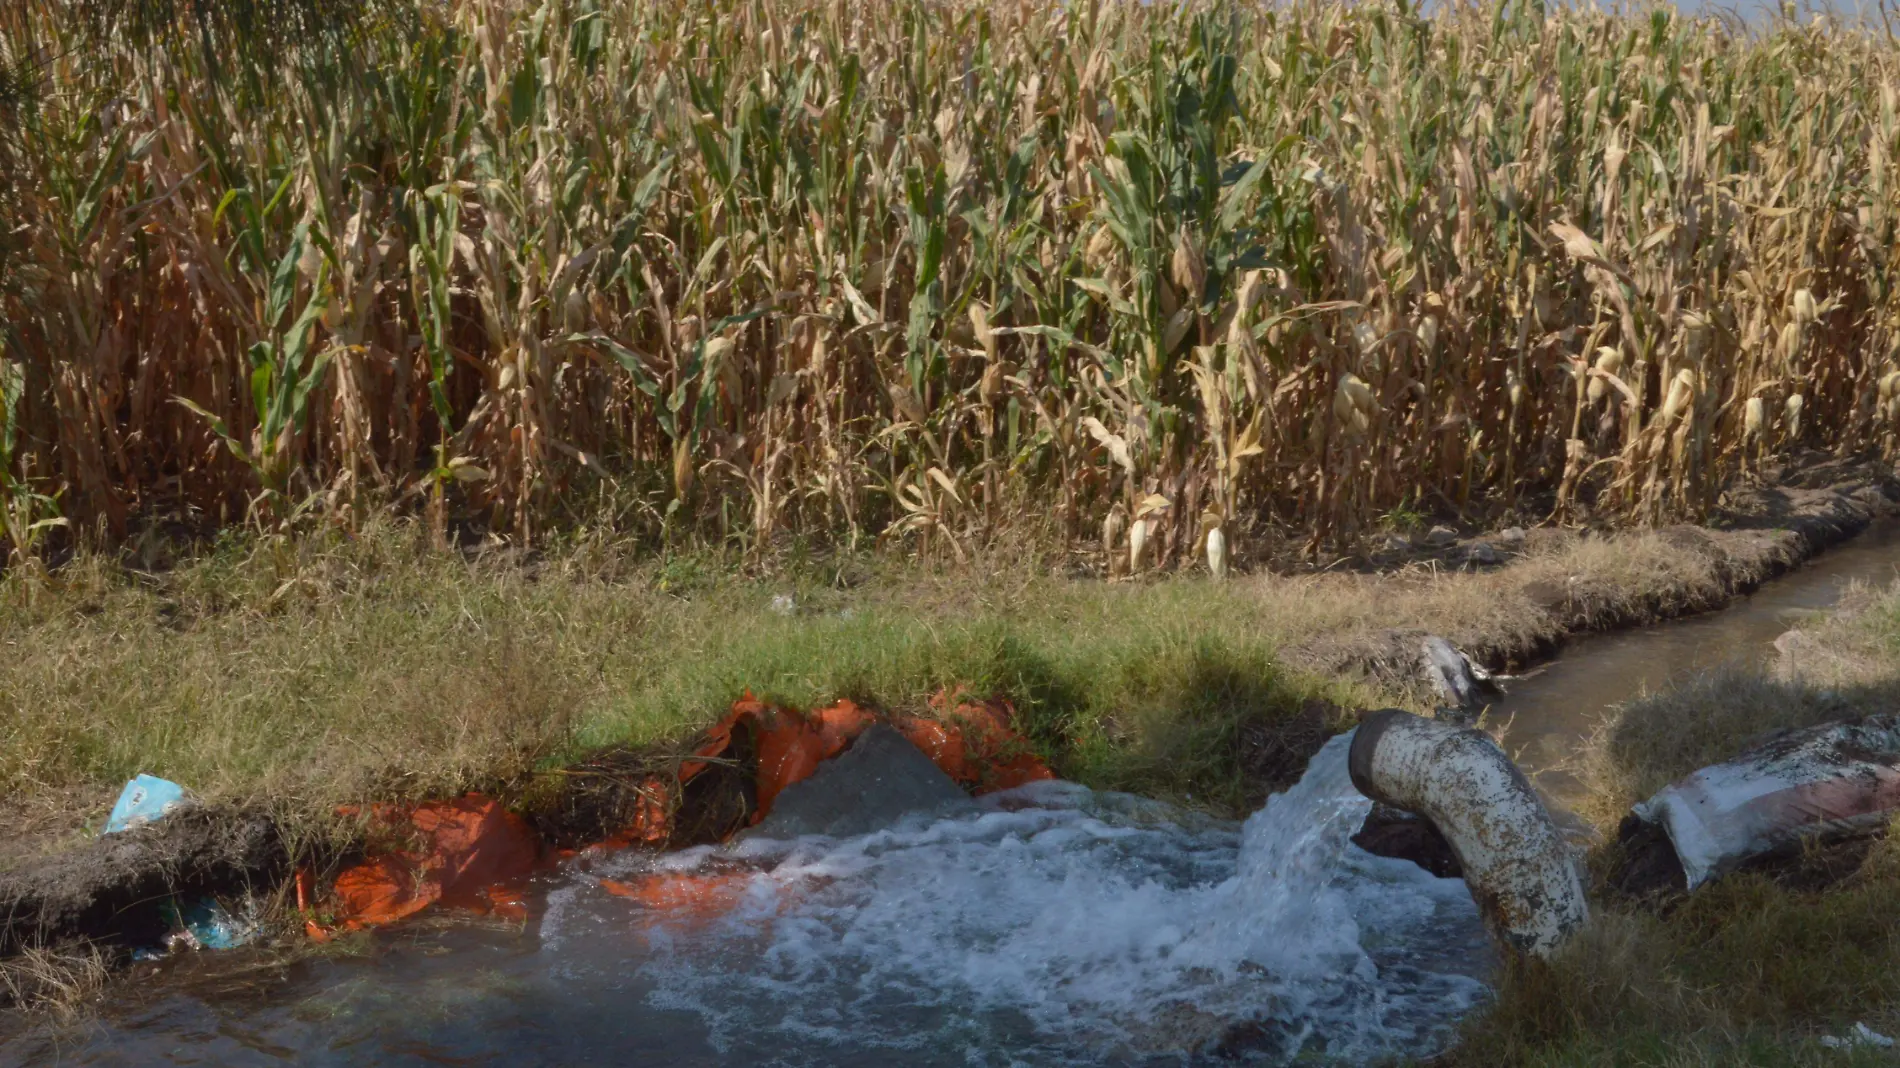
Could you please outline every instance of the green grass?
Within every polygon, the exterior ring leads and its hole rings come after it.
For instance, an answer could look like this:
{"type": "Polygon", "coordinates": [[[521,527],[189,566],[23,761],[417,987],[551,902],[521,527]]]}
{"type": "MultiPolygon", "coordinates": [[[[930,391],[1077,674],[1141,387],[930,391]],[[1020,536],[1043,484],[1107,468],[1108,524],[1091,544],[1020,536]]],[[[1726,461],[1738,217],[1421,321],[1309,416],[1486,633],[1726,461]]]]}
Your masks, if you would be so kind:
{"type": "Polygon", "coordinates": [[[712,721],[744,691],[802,708],[847,695],[887,709],[920,709],[935,690],[959,685],[1015,699],[1033,739],[1064,775],[1096,785],[1188,798],[1216,810],[1242,811],[1244,793],[1234,755],[1238,726],[1285,716],[1310,697],[1343,689],[1284,671],[1244,589],[1188,579],[1148,585],[1061,581],[1013,565],[941,573],[848,560],[753,578],[712,557],[687,557],[633,564],[611,551],[572,546],[536,560],[480,561],[429,551],[412,531],[388,527],[362,539],[233,545],[153,575],[90,557],[48,578],[15,577],[0,585],[0,785],[18,798],[113,785],[139,770],[169,777],[214,798],[262,799],[315,813],[367,797],[415,797],[504,784],[602,745],[669,743],[712,721]],[[790,594],[792,613],[773,610],[773,598],[790,594]]]}

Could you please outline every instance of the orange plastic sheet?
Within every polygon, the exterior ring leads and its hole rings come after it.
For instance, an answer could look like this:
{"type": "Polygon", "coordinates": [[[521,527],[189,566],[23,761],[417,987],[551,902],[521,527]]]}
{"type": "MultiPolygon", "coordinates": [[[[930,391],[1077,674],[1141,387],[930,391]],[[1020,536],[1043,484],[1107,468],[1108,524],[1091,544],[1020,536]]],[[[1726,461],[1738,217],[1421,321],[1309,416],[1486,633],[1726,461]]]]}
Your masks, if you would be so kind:
{"type": "Polygon", "coordinates": [[[1002,699],[973,703],[959,694],[940,693],[930,701],[938,718],[910,718],[897,722],[898,729],[952,778],[977,794],[1006,789],[1056,777],[1013,728],[1014,708],[1002,699]]]}
{"type": "Polygon", "coordinates": [[[711,874],[655,873],[633,881],[625,881],[602,878],[597,881],[602,890],[619,897],[626,898],[650,909],[697,919],[712,918],[730,911],[746,893],[756,873],[750,872],[711,874]]]}
{"type": "MultiPolygon", "coordinates": [[[[750,822],[762,821],[783,789],[812,775],[824,761],[835,758],[880,717],[847,699],[808,713],[767,705],[747,693],[706,733],[693,758],[682,763],[676,779],[650,778],[643,786],[636,822],[604,845],[664,842],[671,832],[671,814],[682,787],[730,749],[735,731],[751,730],[757,751],[756,805],[750,822]]],[[[1055,776],[1013,728],[1014,709],[1006,700],[972,701],[960,693],[941,693],[931,700],[934,717],[894,717],[887,720],[946,773],[975,794],[1006,789],[1055,776]]]]}
{"type": "MultiPolygon", "coordinates": [[[[381,836],[395,839],[399,844],[341,873],[332,886],[330,898],[338,922],[326,926],[311,918],[305,925],[313,937],[324,938],[338,930],[353,930],[395,922],[437,903],[514,918],[526,918],[525,903],[518,889],[507,885],[530,874],[543,860],[540,839],[524,821],[491,798],[472,793],[454,800],[424,803],[407,809],[379,805],[370,812],[381,836]]],[[[298,884],[300,905],[309,908],[310,880],[300,873],[298,884]]]]}
{"type": "MultiPolygon", "coordinates": [[[[531,872],[547,854],[531,828],[492,799],[472,794],[452,801],[426,803],[407,809],[380,805],[372,815],[406,843],[373,856],[338,876],[329,897],[338,921],[329,927],[308,921],[312,937],[389,923],[439,904],[519,918],[527,914],[520,893],[507,885],[531,872]]],[[[836,757],[880,717],[847,699],[808,713],[766,705],[747,693],[703,736],[700,744],[674,775],[649,777],[640,787],[635,819],[630,825],[590,849],[664,844],[672,835],[674,815],[686,784],[732,749],[736,731],[749,731],[757,757],[755,823],[764,818],[783,789],[812,775],[824,761],[836,757]]],[[[941,693],[931,700],[934,716],[886,719],[964,788],[979,794],[1055,777],[1013,728],[1014,709],[1006,700],[974,701],[958,693],[941,693]]],[[[635,886],[602,880],[603,889],[657,906],[703,908],[724,903],[729,882],[675,881],[635,886]]],[[[300,908],[307,910],[315,892],[307,872],[300,872],[297,887],[300,908]]]]}

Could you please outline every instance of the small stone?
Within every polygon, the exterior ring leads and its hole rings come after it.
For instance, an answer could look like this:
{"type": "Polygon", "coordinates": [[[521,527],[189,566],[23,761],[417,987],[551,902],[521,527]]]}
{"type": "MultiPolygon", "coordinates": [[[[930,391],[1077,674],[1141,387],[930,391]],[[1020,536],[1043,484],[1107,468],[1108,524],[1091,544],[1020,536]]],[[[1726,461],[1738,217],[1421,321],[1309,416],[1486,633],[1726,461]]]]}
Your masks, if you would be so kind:
{"type": "Polygon", "coordinates": [[[769,607],[773,613],[785,616],[794,614],[796,607],[794,597],[789,594],[778,594],[773,597],[769,607]]]}
{"type": "Polygon", "coordinates": [[[1498,543],[1508,549],[1516,549],[1524,545],[1527,539],[1527,534],[1523,528],[1514,526],[1501,531],[1497,536],[1498,543]]]}
{"type": "Polygon", "coordinates": [[[1774,649],[1783,656],[1790,657],[1799,655],[1810,642],[1808,635],[1797,627],[1784,632],[1775,639],[1772,644],[1774,649]]]}
{"type": "Polygon", "coordinates": [[[1388,552],[1407,552],[1413,547],[1409,538],[1396,533],[1386,535],[1384,546],[1388,552]]]}
{"type": "Polygon", "coordinates": [[[1426,545],[1437,548],[1449,545],[1457,540],[1457,533],[1450,528],[1442,525],[1432,527],[1425,536],[1426,545]]]}
{"type": "Polygon", "coordinates": [[[1475,564],[1487,566],[1498,564],[1500,560],[1500,555],[1496,549],[1487,542],[1477,542],[1470,546],[1467,551],[1468,559],[1475,564]]]}

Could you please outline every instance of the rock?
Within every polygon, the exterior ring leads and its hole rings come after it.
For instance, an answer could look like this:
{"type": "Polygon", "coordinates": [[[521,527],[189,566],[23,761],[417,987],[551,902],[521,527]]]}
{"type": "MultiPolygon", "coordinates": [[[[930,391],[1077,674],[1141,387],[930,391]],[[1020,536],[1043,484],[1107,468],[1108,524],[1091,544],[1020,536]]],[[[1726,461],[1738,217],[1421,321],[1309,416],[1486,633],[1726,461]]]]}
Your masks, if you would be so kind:
{"type": "Polygon", "coordinates": [[[1467,559],[1474,564],[1485,566],[1490,566],[1498,564],[1501,558],[1497,550],[1489,543],[1480,541],[1473,544],[1467,549],[1467,559]]]}
{"type": "Polygon", "coordinates": [[[838,838],[867,834],[887,827],[902,817],[916,812],[948,813],[975,807],[968,795],[925,754],[890,726],[880,723],[867,728],[842,754],[821,764],[812,776],[786,787],[777,797],[767,818],[740,837],[787,839],[808,835],[823,835],[838,838]]]}
{"type": "Polygon", "coordinates": [[[1227,1026],[1216,1040],[1202,1050],[1204,1057],[1217,1062],[1282,1063],[1298,1055],[1309,1037],[1305,1030],[1289,1020],[1266,1016],[1260,1019],[1244,1021],[1227,1026]]]}
{"type": "MultiPolygon", "coordinates": [[[[1421,668],[1427,680],[1453,710],[1465,714],[1474,714],[1499,695],[1500,691],[1488,672],[1472,663],[1468,657],[1444,638],[1428,635],[1421,644],[1421,668]]],[[[1446,717],[1439,717],[1466,721],[1466,715],[1446,717]]]]}
{"type": "Polygon", "coordinates": [[[1462,868],[1447,839],[1425,818],[1382,804],[1375,804],[1360,829],[1350,840],[1360,848],[1375,855],[1410,861],[1439,878],[1462,877],[1462,868]]]}
{"type": "Polygon", "coordinates": [[[1522,597],[1539,610],[1550,612],[1564,611],[1571,601],[1571,595],[1566,586],[1549,580],[1537,580],[1526,584],[1521,590],[1522,597]]]}
{"type": "Polygon", "coordinates": [[[1384,546],[1386,551],[1398,553],[1409,552],[1413,547],[1410,539],[1398,533],[1390,533],[1385,537],[1384,546]]]}
{"type": "Polygon", "coordinates": [[[1527,534],[1523,528],[1514,526],[1498,533],[1496,541],[1507,549],[1514,550],[1520,549],[1526,544],[1527,534]]]}
{"type": "Polygon", "coordinates": [[[1891,507],[1892,503],[1887,496],[1879,487],[1869,484],[1857,486],[1852,494],[1853,498],[1865,506],[1876,511],[1883,511],[1891,507]]]}
{"type": "Polygon", "coordinates": [[[1425,537],[1425,544],[1434,548],[1441,548],[1449,545],[1457,540],[1457,533],[1450,528],[1440,525],[1431,527],[1425,537]]]}
{"type": "Polygon", "coordinates": [[[1815,639],[1808,633],[1798,628],[1794,628],[1784,632],[1775,639],[1772,646],[1782,659],[1794,661],[1816,648],[1815,639]]]}
{"type": "Polygon", "coordinates": [[[1800,676],[1803,666],[1811,665],[1811,661],[1825,650],[1813,636],[1797,627],[1784,632],[1771,644],[1776,654],[1771,668],[1777,677],[1792,680],[1800,676]]]}
{"type": "Polygon", "coordinates": [[[796,609],[795,601],[792,595],[783,593],[774,596],[770,603],[770,610],[775,614],[783,616],[789,616],[795,613],[796,609]]]}

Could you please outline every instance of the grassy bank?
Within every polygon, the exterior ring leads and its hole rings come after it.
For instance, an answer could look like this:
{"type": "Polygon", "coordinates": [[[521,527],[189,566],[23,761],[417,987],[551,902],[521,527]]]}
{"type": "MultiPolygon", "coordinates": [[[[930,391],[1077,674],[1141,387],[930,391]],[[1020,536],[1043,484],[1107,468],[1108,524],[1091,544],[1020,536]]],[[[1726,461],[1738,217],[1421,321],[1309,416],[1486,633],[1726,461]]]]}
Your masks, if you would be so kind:
{"type": "MultiPolygon", "coordinates": [[[[234,539],[176,557],[87,555],[51,572],[21,570],[0,578],[0,868],[73,844],[101,820],[120,781],[139,770],[177,779],[212,799],[267,805],[301,828],[322,828],[338,804],[493,790],[507,794],[601,745],[672,745],[717,717],[744,688],[803,707],[848,695],[887,709],[917,711],[937,688],[960,685],[1015,698],[1034,743],[1065,777],[1240,815],[1301,770],[1311,702],[1425,704],[1400,656],[1426,630],[1479,650],[1534,650],[1576,628],[1706,609],[1813,546],[1781,530],[1676,530],[1604,536],[1534,531],[1501,569],[1455,572],[1426,559],[1383,574],[1250,575],[1220,583],[1179,576],[1112,582],[1054,576],[1045,555],[983,556],[943,569],[885,555],[780,557],[767,566],[709,555],[654,556],[636,544],[604,538],[564,542],[541,551],[442,552],[419,525],[382,522],[358,537],[234,539]]],[[[1899,947],[1887,932],[1886,904],[1900,887],[1900,858],[1882,844],[1853,879],[1821,894],[1787,889],[1760,875],[1727,880],[1664,918],[1615,901],[1599,906],[1604,922],[1555,970],[1510,975],[1496,1011],[1476,1023],[1461,1064],[1843,1064],[1806,1040],[1859,1019],[1888,1028],[1899,947]]],[[[1594,743],[1589,771],[1605,822],[1662,782],[1729,754],[1757,730],[1874,709],[1900,691],[1900,592],[1811,631],[1797,674],[1722,677],[1625,709],[1594,743]]]]}
{"type": "MultiPolygon", "coordinates": [[[[1663,914],[1614,899],[1601,902],[1595,927],[1554,968],[1519,971],[1504,987],[1498,1009],[1477,1023],[1457,1063],[1562,1066],[1836,1065],[1893,1063],[1891,1050],[1834,1051],[1817,1044],[1820,1034],[1843,1034],[1859,1020],[1888,1035],[1900,1030],[1900,940],[1890,910],[1900,891],[1900,840],[1890,837],[1867,848],[1833,848],[1780,873],[1746,873],[1726,877],[1663,914]]],[[[1591,743],[1585,769],[1594,794],[1589,815],[1610,835],[1630,804],[1699,767],[1731,758],[1762,732],[1900,708],[1900,587],[1861,591],[1837,616],[1806,627],[1779,663],[1763,671],[1716,674],[1620,708],[1591,743]]]]}
{"type": "Polygon", "coordinates": [[[1172,797],[1238,815],[1297,773],[1303,758],[1285,743],[1312,731],[1309,701],[1430,707],[1414,667],[1420,635],[1433,632],[1498,659],[1529,655],[1573,631],[1705,609],[1822,543],[1783,531],[1670,531],[1598,537],[1536,530],[1496,570],[1446,570],[1436,555],[1377,574],[1253,575],[1222,583],[1190,576],[1114,582],[1052,575],[1060,550],[1019,549],[941,568],[884,554],[781,556],[764,565],[708,554],[652,555],[633,539],[578,538],[538,551],[442,552],[420,525],[383,521],[360,535],[233,539],[171,559],[159,544],[142,556],[87,555],[55,571],[22,570],[0,578],[0,787],[20,838],[50,846],[102,811],[116,785],[139,770],[171,777],[213,798],[264,803],[304,818],[364,800],[444,796],[470,787],[505,792],[596,747],[674,745],[717,717],[745,690],[802,708],[849,696],[886,710],[915,711],[944,686],[1010,696],[1037,746],[1064,776],[1097,786],[1172,797]]]}
{"type": "Polygon", "coordinates": [[[15,577],[1,584],[0,781],[13,802],[65,805],[69,789],[91,790],[95,807],[114,783],[139,770],[165,775],[210,795],[315,812],[362,798],[439,796],[470,787],[498,788],[600,745],[674,743],[715,718],[744,690],[804,708],[849,695],[886,709],[919,710],[937,688],[959,685],[1014,697],[1034,738],[1066,774],[1088,782],[1180,797],[1230,812],[1248,804],[1234,755],[1241,727],[1290,717],[1309,696],[1347,696],[1339,686],[1283,670],[1247,588],[1198,581],[1128,584],[1059,581],[1026,564],[1003,562],[944,574],[857,558],[799,566],[762,579],[709,556],[638,562],[607,547],[569,546],[537,558],[469,558],[430,550],[423,532],[392,526],[352,540],[235,546],[154,575],[92,557],[46,578],[15,577]]]}
{"type": "Polygon", "coordinates": [[[1625,519],[1700,514],[1737,470],[1790,447],[1892,449],[1897,299],[1886,260],[1899,210],[1896,52],[1889,36],[1819,21],[1746,31],[1662,9],[1613,14],[1543,5],[1298,5],[748,0],[681,6],[582,0],[116,3],[28,0],[0,15],[0,320],[0,497],[14,549],[58,532],[35,524],[56,514],[119,539],[152,514],[276,525],[320,513],[350,523],[387,500],[534,541],[593,512],[656,543],[690,534],[758,552],[795,533],[845,542],[892,537],[952,559],[1034,527],[1069,543],[1124,542],[1140,520],[1154,560],[1188,562],[1217,523],[1237,561],[1356,538],[1396,512],[1532,512],[1625,519]]]}

